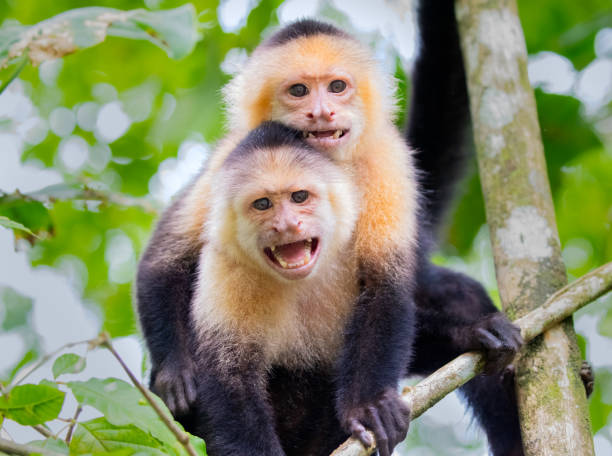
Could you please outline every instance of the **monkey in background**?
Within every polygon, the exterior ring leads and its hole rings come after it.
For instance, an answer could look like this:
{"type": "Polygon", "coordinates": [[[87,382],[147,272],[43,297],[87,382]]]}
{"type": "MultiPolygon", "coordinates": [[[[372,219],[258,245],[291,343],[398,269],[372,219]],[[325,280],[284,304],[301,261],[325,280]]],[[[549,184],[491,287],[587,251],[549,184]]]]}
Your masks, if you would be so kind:
{"type": "MultiPolygon", "coordinates": [[[[152,359],[151,385],[178,418],[192,430],[207,424],[200,408],[207,406],[198,393],[202,373],[198,369],[199,359],[191,354],[202,344],[196,337],[191,304],[196,288],[201,249],[206,250],[216,190],[212,183],[241,138],[263,121],[274,119],[302,132],[305,142],[322,152],[349,173],[360,195],[360,211],[355,225],[353,249],[357,266],[356,282],[359,289],[345,325],[335,328],[345,336],[331,374],[325,371],[274,365],[268,375],[269,399],[262,407],[284,402],[294,412],[302,409],[300,416],[275,411],[277,434],[286,436],[281,447],[288,454],[325,454],[308,450],[309,445],[331,446],[351,434],[367,445],[372,443],[365,429],[373,430],[381,456],[388,455],[405,434],[409,422],[392,418],[404,414],[396,389],[398,380],[408,374],[427,374],[466,350],[483,349],[487,355],[489,372],[498,371],[512,359],[521,342],[518,331],[493,305],[480,285],[465,276],[431,264],[427,258],[437,228],[460,171],[469,116],[465,83],[452,1],[438,2],[422,2],[418,13],[423,47],[414,69],[412,106],[407,140],[417,151],[415,164],[407,146],[393,126],[394,104],[392,87],[373,63],[369,51],[336,27],[314,21],[301,21],[285,27],[259,46],[242,72],[227,87],[230,133],[212,156],[205,171],[164,214],[139,266],[137,285],[139,315],[152,359]],[[308,425],[292,426],[293,421],[311,424],[318,421],[316,433],[308,432],[308,425]],[[420,195],[415,174],[423,175],[420,195]]],[[[487,435],[493,455],[522,455],[515,400],[498,376],[479,376],[462,389],[487,435]]],[[[236,394],[234,405],[215,409],[220,415],[251,399],[236,394]]],[[[249,437],[259,429],[254,416],[240,431],[249,437]]]]}

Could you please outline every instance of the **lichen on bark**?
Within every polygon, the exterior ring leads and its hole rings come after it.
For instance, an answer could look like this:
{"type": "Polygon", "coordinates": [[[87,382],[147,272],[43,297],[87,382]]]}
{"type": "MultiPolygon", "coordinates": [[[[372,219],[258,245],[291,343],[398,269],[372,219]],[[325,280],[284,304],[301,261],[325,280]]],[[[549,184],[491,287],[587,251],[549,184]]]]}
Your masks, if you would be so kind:
{"type": "MultiPolygon", "coordinates": [[[[520,317],[544,302],[549,296],[566,283],[566,278],[547,176],[534,96],[528,81],[526,48],[514,0],[457,0],[457,11],[467,76],[475,141],[500,294],[504,308],[511,318],[520,317]]],[[[526,455],[594,454],[586,401],[579,377],[580,358],[571,319],[530,343],[523,353],[517,367],[517,387],[522,430],[526,455]]]]}

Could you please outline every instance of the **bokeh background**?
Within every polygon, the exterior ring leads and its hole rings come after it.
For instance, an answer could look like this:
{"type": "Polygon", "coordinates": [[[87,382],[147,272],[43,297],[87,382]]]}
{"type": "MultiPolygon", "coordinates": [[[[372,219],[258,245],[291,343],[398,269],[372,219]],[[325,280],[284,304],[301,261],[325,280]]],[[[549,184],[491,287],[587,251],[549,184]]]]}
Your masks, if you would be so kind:
{"type": "MultiPolygon", "coordinates": [[[[39,238],[0,227],[0,379],[9,379],[19,368],[64,344],[94,337],[102,329],[114,336],[117,349],[135,372],[146,378],[147,362],[133,309],[132,286],[137,261],[150,234],[157,214],[198,169],[225,130],[220,90],[258,42],[277,26],[307,15],[334,21],[368,43],[383,67],[397,78],[399,103],[409,103],[410,67],[418,48],[411,1],[321,0],[201,0],[191,2],[197,11],[201,37],[192,53],[177,62],[151,43],[110,37],[102,44],[34,68],[28,65],[0,97],[0,213],[29,227],[39,238]]],[[[570,280],[612,259],[612,10],[610,0],[518,0],[519,10],[529,52],[529,76],[535,91],[564,256],[570,280]]],[[[479,181],[472,163],[434,260],[467,273],[484,283],[496,302],[498,298],[479,181]]],[[[596,386],[589,405],[597,455],[612,455],[612,297],[604,297],[578,313],[575,320],[582,352],[596,370],[596,386]]],[[[412,424],[408,439],[396,452],[406,455],[487,455],[486,442],[455,394],[450,396],[412,424]]],[[[72,8],[95,5],[125,9],[142,8],[157,10],[183,6],[180,0],[81,1],[77,0],[0,0],[0,24],[34,24],[72,8]]],[[[88,366],[80,377],[125,377],[117,364],[103,351],[88,353],[88,366]]],[[[6,423],[3,430],[18,440],[28,440],[28,430],[6,423]]]]}

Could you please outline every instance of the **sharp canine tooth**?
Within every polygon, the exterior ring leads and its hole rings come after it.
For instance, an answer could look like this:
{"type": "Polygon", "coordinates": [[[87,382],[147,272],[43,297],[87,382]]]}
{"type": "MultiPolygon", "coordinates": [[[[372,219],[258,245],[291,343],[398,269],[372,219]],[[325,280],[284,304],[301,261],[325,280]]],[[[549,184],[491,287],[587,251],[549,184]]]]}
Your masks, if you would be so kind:
{"type": "Polygon", "coordinates": [[[306,137],[311,138],[315,138],[314,134],[312,132],[308,132],[308,136],[306,137]]]}
{"type": "Polygon", "coordinates": [[[281,266],[281,267],[286,268],[288,267],[288,264],[281,258],[279,256],[275,256],[277,260],[281,266]]]}
{"type": "Polygon", "coordinates": [[[304,131],[302,132],[303,138],[306,138],[307,137],[309,132],[308,131],[304,131]]]}
{"type": "Polygon", "coordinates": [[[342,133],[342,130],[336,130],[333,135],[333,137],[334,139],[338,139],[342,133]]]}
{"type": "Polygon", "coordinates": [[[275,252],[276,248],[276,246],[271,246],[270,248],[272,252],[275,252]]]}

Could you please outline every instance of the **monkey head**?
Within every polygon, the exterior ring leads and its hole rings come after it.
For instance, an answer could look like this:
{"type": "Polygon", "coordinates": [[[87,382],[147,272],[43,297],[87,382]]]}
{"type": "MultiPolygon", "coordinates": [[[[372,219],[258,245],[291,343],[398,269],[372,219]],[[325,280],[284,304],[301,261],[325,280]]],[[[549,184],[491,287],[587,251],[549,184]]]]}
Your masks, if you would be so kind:
{"type": "Polygon", "coordinates": [[[392,122],[395,110],[394,93],[391,80],[376,65],[369,50],[350,36],[330,25],[306,20],[293,24],[294,30],[282,30],[265,41],[256,49],[243,69],[225,88],[225,94],[229,120],[231,127],[247,131],[267,120],[278,121],[301,132],[307,143],[337,160],[349,159],[361,150],[369,132],[374,136],[379,132],[381,123],[392,122]]]}
{"type": "Polygon", "coordinates": [[[349,246],[357,216],[359,199],[348,172],[334,163],[326,156],[302,142],[301,134],[275,123],[267,123],[252,132],[226,159],[215,183],[216,194],[213,202],[210,220],[210,240],[214,248],[221,249],[239,263],[248,263],[282,281],[308,278],[317,274],[322,264],[349,246]],[[272,137],[280,131],[292,137],[280,144],[272,137]]]}

